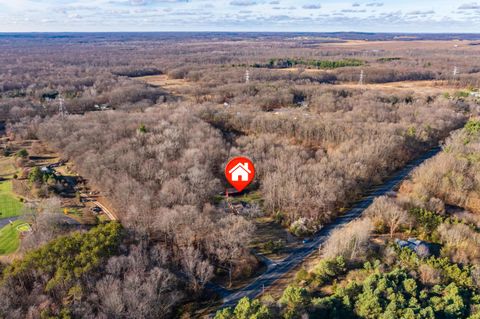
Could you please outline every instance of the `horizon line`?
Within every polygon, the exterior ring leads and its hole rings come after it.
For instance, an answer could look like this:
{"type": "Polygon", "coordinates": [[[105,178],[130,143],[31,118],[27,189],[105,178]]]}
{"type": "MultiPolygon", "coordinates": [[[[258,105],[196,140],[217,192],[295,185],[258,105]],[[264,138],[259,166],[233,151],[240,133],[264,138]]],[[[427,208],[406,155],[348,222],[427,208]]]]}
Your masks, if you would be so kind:
{"type": "Polygon", "coordinates": [[[283,34],[336,34],[340,33],[361,34],[388,34],[411,35],[439,34],[452,35],[480,35],[480,32],[446,32],[436,31],[428,32],[400,32],[378,31],[274,31],[246,31],[224,30],[218,31],[214,30],[206,31],[151,31],[101,31],[0,31],[0,34],[53,34],[58,33],[84,34],[95,33],[93,34],[109,33],[179,33],[246,33],[244,34],[253,33],[260,33],[283,34]]]}

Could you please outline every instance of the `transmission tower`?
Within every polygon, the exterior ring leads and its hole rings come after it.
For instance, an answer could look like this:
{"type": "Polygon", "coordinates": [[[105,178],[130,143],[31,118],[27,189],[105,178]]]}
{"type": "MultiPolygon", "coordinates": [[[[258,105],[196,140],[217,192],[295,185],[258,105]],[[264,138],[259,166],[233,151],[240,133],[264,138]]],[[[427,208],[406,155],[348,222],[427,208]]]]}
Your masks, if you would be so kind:
{"type": "Polygon", "coordinates": [[[453,72],[453,77],[455,78],[458,74],[458,68],[459,67],[455,66],[453,72]]]}
{"type": "Polygon", "coordinates": [[[247,68],[245,75],[245,82],[248,84],[250,80],[250,73],[248,69],[247,68]]]}
{"type": "Polygon", "coordinates": [[[65,100],[64,99],[61,95],[59,98],[59,114],[61,114],[61,117],[64,118],[67,113],[64,103],[65,100]]]}
{"type": "Polygon", "coordinates": [[[363,85],[364,83],[364,70],[361,70],[359,81],[359,85],[363,85]]]}

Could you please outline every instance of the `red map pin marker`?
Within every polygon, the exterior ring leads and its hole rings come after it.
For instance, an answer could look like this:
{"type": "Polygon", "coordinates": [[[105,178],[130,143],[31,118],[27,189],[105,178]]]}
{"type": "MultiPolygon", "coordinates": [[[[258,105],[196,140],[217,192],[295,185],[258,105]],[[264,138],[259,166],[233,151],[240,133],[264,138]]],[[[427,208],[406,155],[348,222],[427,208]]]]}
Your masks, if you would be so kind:
{"type": "Polygon", "coordinates": [[[250,184],[254,178],[255,174],[255,169],[253,164],[251,160],[245,157],[235,157],[228,162],[225,169],[225,176],[228,181],[236,190],[240,192],[246,188],[250,184]]]}

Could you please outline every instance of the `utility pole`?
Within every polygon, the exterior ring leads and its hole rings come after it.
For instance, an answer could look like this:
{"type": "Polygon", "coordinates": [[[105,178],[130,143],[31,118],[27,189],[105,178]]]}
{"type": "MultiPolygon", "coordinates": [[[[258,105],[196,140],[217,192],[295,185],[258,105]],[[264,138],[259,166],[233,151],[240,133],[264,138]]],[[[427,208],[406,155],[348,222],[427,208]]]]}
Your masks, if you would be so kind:
{"type": "Polygon", "coordinates": [[[455,66],[453,72],[453,77],[455,78],[458,74],[458,68],[459,67],[455,66]]]}
{"type": "Polygon", "coordinates": [[[357,84],[362,85],[364,84],[364,70],[361,70],[360,74],[359,83],[357,84]]]}

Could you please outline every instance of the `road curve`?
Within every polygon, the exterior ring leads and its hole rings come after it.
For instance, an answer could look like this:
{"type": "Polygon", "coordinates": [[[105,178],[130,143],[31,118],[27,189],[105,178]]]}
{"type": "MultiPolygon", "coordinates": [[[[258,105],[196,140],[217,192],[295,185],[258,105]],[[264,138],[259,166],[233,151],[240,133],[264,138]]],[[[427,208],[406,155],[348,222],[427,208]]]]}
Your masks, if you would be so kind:
{"type": "Polygon", "coordinates": [[[21,217],[19,216],[15,216],[13,217],[1,218],[0,221],[0,228],[2,228],[7,225],[11,223],[9,222],[13,222],[19,219],[21,217]]]}
{"type": "Polygon", "coordinates": [[[382,196],[395,189],[395,187],[411,173],[413,169],[438,153],[442,149],[439,147],[435,147],[409,163],[403,168],[391,176],[384,184],[372,188],[363,199],[355,203],[350,210],[325,227],[317,233],[312,241],[301,247],[297,248],[287,257],[283,260],[276,263],[252,282],[243,288],[233,291],[222,289],[223,304],[220,308],[230,307],[235,306],[238,301],[244,297],[254,298],[258,296],[267,288],[304,261],[310,255],[316,251],[322,243],[324,243],[332,231],[342,226],[359,217],[372,202],[377,197],[382,196]]]}
{"type": "Polygon", "coordinates": [[[94,204],[95,205],[101,208],[103,211],[111,221],[114,221],[119,219],[105,206],[99,202],[97,201],[95,201],[94,204]]]}

